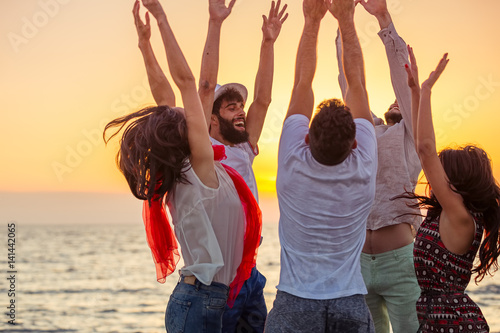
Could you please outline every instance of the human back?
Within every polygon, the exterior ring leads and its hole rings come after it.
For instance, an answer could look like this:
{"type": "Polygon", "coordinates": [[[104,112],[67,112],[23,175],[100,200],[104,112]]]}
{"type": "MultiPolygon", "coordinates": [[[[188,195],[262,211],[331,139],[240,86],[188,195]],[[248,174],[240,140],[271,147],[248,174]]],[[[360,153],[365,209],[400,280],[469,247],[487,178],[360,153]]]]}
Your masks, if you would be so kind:
{"type": "Polygon", "coordinates": [[[278,289],[286,291],[294,289],[295,294],[302,297],[326,299],[346,296],[366,292],[359,270],[359,255],[364,242],[365,224],[375,194],[376,156],[376,146],[373,127],[369,122],[363,119],[356,120],[356,137],[358,145],[341,164],[330,166],[324,165],[315,160],[309,147],[303,139],[308,128],[308,119],[301,115],[294,115],[285,121],[282,137],[280,143],[277,185],[277,192],[280,205],[280,239],[282,247],[280,283],[278,289]],[[297,267],[308,267],[298,271],[297,267]]]}

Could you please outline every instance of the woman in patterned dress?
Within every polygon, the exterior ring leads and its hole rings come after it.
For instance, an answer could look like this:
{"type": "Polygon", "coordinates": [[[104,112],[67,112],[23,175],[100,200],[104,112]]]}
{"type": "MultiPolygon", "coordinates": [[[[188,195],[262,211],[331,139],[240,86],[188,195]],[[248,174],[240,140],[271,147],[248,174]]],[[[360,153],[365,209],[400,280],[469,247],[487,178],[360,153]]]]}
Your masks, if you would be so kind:
{"type": "Polygon", "coordinates": [[[417,233],[414,248],[414,258],[416,274],[422,292],[417,304],[417,311],[420,324],[419,332],[443,332],[447,333],[468,332],[489,332],[489,328],[480,309],[465,292],[472,273],[477,273],[476,282],[481,281],[486,274],[490,274],[498,269],[500,216],[500,190],[493,176],[490,161],[485,151],[475,146],[467,146],[456,149],[446,149],[437,154],[431,109],[431,89],[445,68],[449,60],[446,53],[427,80],[419,88],[417,67],[413,50],[409,47],[411,66],[407,65],[408,83],[412,91],[412,106],[413,130],[416,147],[425,175],[429,183],[430,197],[411,194],[405,196],[419,199],[419,207],[428,208],[427,216],[417,233]],[[474,267],[473,263],[479,251],[479,263],[474,267]]]}

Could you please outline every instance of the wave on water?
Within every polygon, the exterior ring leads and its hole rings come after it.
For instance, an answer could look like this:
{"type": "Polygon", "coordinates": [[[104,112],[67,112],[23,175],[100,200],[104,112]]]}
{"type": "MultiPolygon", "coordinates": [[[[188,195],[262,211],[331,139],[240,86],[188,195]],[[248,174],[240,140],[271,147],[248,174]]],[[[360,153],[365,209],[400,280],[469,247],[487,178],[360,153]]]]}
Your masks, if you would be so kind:
{"type": "Polygon", "coordinates": [[[150,290],[150,288],[141,288],[137,289],[119,289],[115,290],[105,289],[59,289],[43,290],[23,291],[23,294],[28,295],[54,294],[79,294],[102,293],[136,293],[145,292],[150,290]]]}
{"type": "MultiPolygon", "coordinates": [[[[150,250],[145,239],[143,224],[131,225],[102,225],[74,226],[67,225],[58,227],[36,226],[21,228],[17,236],[19,244],[16,254],[19,283],[16,290],[16,326],[7,327],[0,323],[0,332],[19,333],[63,333],[67,332],[124,333],[165,333],[164,315],[169,296],[178,281],[178,273],[168,277],[165,284],[158,284],[150,250]]],[[[272,307],[279,278],[279,267],[280,249],[278,237],[278,224],[263,224],[264,241],[259,251],[258,262],[259,271],[268,279],[264,292],[269,311],[272,307]]],[[[500,271],[495,278],[486,278],[477,286],[472,282],[466,290],[480,306],[490,326],[491,332],[499,332],[500,328],[498,313],[500,302],[500,271]]],[[[7,289],[2,285],[0,294],[7,295],[7,289]]],[[[0,258],[0,266],[7,263],[0,258]]],[[[177,268],[183,267],[181,261],[177,268]]]]}
{"type": "Polygon", "coordinates": [[[43,330],[36,328],[38,329],[16,329],[0,330],[0,332],[17,333],[27,333],[31,332],[42,333],[59,333],[74,332],[78,332],[78,330],[43,330]]]}

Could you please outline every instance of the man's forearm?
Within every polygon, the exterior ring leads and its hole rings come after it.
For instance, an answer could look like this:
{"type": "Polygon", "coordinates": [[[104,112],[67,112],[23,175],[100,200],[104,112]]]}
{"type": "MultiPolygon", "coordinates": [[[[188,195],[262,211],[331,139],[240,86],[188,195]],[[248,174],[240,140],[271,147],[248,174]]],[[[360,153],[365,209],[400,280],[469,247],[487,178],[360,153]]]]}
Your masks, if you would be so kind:
{"type": "Polygon", "coordinates": [[[320,21],[317,21],[306,18],[306,21],[304,27],[297,54],[295,72],[295,85],[297,85],[299,81],[306,83],[310,82],[312,83],[316,69],[317,57],[317,48],[318,34],[320,25],[320,21]]]}
{"type": "Polygon", "coordinates": [[[376,15],[376,17],[379,23],[380,29],[384,29],[388,27],[392,21],[392,19],[389,12],[387,11],[384,12],[376,15]]]}
{"type": "Polygon", "coordinates": [[[339,73],[338,76],[339,85],[342,93],[342,98],[345,100],[347,89],[347,83],[346,78],[344,73],[343,62],[342,42],[341,40],[340,31],[338,28],[337,33],[337,35],[335,40],[336,48],[336,53],[338,68],[339,73]]]}
{"type": "Polygon", "coordinates": [[[271,102],[272,92],[272,88],[274,72],[274,41],[263,40],[261,45],[260,56],[259,68],[257,73],[254,90],[255,92],[254,101],[262,105],[268,106],[271,102]]]}
{"type": "Polygon", "coordinates": [[[393,24],[389,24],[387,28],[383,29],[378,33],[384,44],[389,65],[392,86],[398,102],[402,117],[406,126],[408,133],[413,133],[412,129],[411,102],[411,92],[408,86],[408,76],[405,69],[405,65],[408,64],[408,51],[406,43],[398,34],[393,24]]]}
{"type": "Polygon", "coordinates": [[[222,22],[211,20],[209,22],[207,37],[203,53],[200,76],[200,90],[214,90],[217,83],[217,79],[219,63],[220,36],[221,34],[222,22]]]}
{"type": "Polygon", "coordinates": [[[344,73],[349,87],[350,85],[361,84],[365,88],[364,71],[364,66],[361,48],[359,42],[355,28],[353,19],[349,17],[350,18],[344,18],[339,20],[339,27],[341,32],[343,61],[344,73]]]}
{"type": "Polygon", "coordinates": [[[306,17],[306,20],[296,56],[295,76],[293,89],[289,107],[286,117],[288,117],[294,114],[302,114],[311,119],[314,106],[314,95],[312,89],[312,82],[315,74],[317,58],[317,44],[320,21],[310,19],[306,17]]]}

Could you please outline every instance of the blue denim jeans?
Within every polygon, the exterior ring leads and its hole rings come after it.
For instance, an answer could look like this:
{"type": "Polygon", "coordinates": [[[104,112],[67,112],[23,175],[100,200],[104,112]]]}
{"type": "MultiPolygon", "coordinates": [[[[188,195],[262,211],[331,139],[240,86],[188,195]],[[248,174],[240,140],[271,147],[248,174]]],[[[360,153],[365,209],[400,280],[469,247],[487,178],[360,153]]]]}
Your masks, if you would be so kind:
{"type": "Polygon", "coordinates": [[[222,326],[222,319],[228,296],[229,287],[223,284],[214,282],[209,286],[203,284],[196,279],[195,285],[187,284],[181,281],[178,283],[171,295],[167,306],[165,318],[165,324],[167,332],[172,333],[178,333],[182,332],[189,333],[200,333],[204,332],[211,333],[221,332],[222,326]]]}
{"type": "Polygon", "coordinates": [[[222,332],[227,333],[245,332],[246,333],[263,333],[267,314],[267,309],[263,293],[266,282],[266,278],[254,267],[249,278],[243,285],[238,295],[232,308],[226,307],[223,317],[223,327],[222,332]]]}
{"type": "Polygon", "coordinates": [[[320,300],[301,298],[278,290],[276,298],[274,302],[273,307],[268,316],[265,328],[265,332],[270,333],[287,333],[292,332],[297,333],[301,332],[306,333],[321,333],[325,332],[338,333],[374,333],[375,331],[372,319],[363,295],[356,295],[334,299],[320,300]]]}

